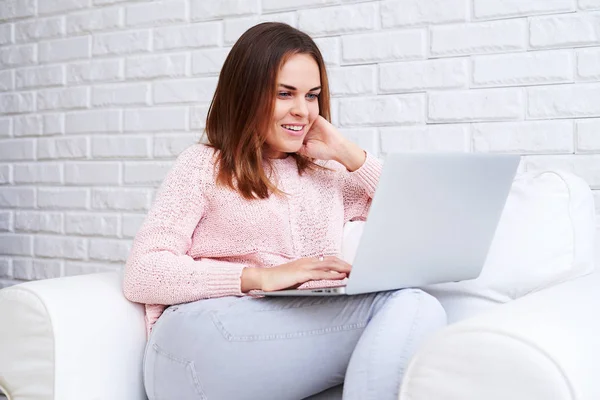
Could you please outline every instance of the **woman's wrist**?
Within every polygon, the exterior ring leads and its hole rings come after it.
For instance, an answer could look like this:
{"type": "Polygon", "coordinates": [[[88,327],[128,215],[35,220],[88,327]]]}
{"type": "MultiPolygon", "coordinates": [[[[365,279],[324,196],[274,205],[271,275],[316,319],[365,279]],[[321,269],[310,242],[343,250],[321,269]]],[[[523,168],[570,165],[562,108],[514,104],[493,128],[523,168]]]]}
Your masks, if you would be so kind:
{"type": "Polygon", "coordinates": [[[258,290],[262,289],[262,269],[258,268],[253,268],[247,267],[243,269],[241,277],[241,290],[244,294],[252,290],[258,290]]]}
{"type": "Polygon", "coordinates": [[[345,139],[340,146],[339,150],[336,153],[336,161],[340,163],[345,166],[347,170],[351,172],[355,171],[361,167],[364,163],[366,159],[366,154],[364,150],[354,143],[346,139],[345,139]]]}

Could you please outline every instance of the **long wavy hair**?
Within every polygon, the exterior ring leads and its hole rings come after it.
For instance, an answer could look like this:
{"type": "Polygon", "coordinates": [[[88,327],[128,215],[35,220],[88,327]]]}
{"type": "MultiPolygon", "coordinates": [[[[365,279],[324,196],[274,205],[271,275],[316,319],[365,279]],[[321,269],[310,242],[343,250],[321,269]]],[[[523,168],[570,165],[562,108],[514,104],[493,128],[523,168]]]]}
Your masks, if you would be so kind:
{"type": "MultiPolygon", "coordinates": [[[[274,110],[277,87],[277,75],[282,66],[294,54],[309,54],[316,62],[320,71],[321,93],[318,98],[319,114],[330,121],[330,95],[324,60],[316,44],[308,35],[284,23],[267,22],[256,25],[245,32],[234,45],[228,55],[221,70],[216,90],[208,112],[205,131],[207,139],[207,145],[217,150],[216,166],[218,170],[217,184],[228,186],[237,191],[246,199],[266,199],[273,193],[283,193],[270,181],[262,162],[271,167],[270,160],[262,157],[267,134],[274,110]]],[[[317,167],[314,160],[293,152],[290,156],[294,157],[300,174],[317,167]]]]}

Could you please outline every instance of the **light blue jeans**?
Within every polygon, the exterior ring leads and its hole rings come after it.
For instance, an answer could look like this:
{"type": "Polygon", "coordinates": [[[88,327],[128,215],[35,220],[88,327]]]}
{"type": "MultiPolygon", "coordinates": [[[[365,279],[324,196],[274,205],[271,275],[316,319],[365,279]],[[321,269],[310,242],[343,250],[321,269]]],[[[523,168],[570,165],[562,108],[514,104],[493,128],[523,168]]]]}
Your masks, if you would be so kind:
{"type": "Polygon", "coordinates": [[[169,307],[157,321],[148,342],[144,362],[144,384],[150,400],[301,400],[339,385],[329,392],[343,392],[344,400],[396,400],[406,365],[422,341],[446,324],[446,315],[440,303],[433,297],[418,289],[402,290],[351,296],[327,297],[272,297],[268,298],[228,297],[203,300],[169,307]]]}

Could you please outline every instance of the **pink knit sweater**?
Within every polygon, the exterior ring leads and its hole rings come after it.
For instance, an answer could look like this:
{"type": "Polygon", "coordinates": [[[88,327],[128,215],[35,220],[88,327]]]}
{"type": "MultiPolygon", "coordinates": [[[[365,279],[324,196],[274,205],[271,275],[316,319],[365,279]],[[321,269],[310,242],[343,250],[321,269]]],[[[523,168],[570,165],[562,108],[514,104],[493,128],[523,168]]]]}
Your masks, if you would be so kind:
{"type": "MultiPolygon", "coordinates": [[[[380,161],[368,154],[364,166],[350,173],[339,163],[331,161],[321,163],[332,170],[307,171],[302,177],[298,173],[293,157],[275,160],[272,181],[289,196],[272,196],[262,200],[246,200],[231,189],[215,185],[216,175],[212,148],[199,144],[186,149],[178,158],[159,189],[154,203],[136,237],[125,269],[123,291],[128,300],[145,304],[148,332],[166,306],[220,296],[242,296],[240,278],[244,267],[272,267],[304,257],[316,257],[321,254],[341,257],[341,243],[344,223],[354,219],[365,219],[381,170],[380,161]]],[[[331,283],[322,281],[307,284],[313,286],[331,283]]]]}

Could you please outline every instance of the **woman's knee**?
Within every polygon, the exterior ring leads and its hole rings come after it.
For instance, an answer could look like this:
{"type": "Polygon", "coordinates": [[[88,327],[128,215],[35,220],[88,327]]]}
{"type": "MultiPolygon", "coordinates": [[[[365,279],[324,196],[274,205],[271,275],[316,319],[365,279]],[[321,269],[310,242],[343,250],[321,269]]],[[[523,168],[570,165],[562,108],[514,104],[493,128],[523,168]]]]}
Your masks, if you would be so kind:
{"type": "Polygon", "coordinates": [[[439,301],[433,296],[420,289],[410,289],[405,289],[394,292],[393,297],[398,301],[404,303],[404,307],[406,307],[406,302],[411,303],[411,306],[414,307],[415,317],[421,320],[428,321],[428,324],[433,328],[438,328],[447,325],[447,318],[445,310],[439,301]]]}

